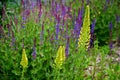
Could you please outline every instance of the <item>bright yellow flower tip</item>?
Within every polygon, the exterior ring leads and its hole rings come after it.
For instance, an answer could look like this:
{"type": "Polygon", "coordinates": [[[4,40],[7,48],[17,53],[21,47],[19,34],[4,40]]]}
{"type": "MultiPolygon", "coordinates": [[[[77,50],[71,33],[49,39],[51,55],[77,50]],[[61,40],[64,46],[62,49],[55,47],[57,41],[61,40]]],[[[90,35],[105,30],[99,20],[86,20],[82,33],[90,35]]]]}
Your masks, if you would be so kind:
{"type": "Polygon", "coordinates": [[[80,35],[78,41],[78,47],[86,49],[89,47],[90,37],[90,8],[88,4],[86,7],[85,14],[83,22],[83,27],[81,29],[80,35]]]}
{"type": "Polygon", "coordinates": [[[25,49],[23,49],[22,54],[22,58],[20,64],[21,66],[22,64],[23,68],[27,67],[28,63],[28,61],[25,49]]]}
{"type": "Polygon", "coordinates": [[[60,46],[57,52],[56,59],[55,60],[55,64],[57,68],[61,68],[62,65],[65,60],[65,47],[64,46],[60,46]]]}

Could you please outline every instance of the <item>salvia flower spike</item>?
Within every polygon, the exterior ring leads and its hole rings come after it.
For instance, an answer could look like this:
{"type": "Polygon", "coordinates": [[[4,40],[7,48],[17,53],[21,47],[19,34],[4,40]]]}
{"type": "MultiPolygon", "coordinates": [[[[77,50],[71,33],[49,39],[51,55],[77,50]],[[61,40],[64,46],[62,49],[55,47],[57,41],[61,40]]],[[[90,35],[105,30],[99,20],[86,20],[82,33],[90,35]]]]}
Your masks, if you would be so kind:
{"type": "Polygon", "coordinates": [[[60,46],[57,53],[55,61],[56,68],[59,68],[60,69],[62,65],[65,60],[65,47],[64,46],[60,46]]]}
{"type": "Polygon", "coordinates": [[[20,64],[22,66],[24,67],[22,68],[26,68],[28,64],[28,60],[25,49],[23,49],[22,54],[22,58],[20,64]]]}
{"type": "Polygon", "coordinates": [[[88,4],[86,7],[86,9],[83,23],[83,28],[82,26],[81,30],[78,41],[78,47],[86,49],[88,49],[90,41],[90,8],[88,4]]]}

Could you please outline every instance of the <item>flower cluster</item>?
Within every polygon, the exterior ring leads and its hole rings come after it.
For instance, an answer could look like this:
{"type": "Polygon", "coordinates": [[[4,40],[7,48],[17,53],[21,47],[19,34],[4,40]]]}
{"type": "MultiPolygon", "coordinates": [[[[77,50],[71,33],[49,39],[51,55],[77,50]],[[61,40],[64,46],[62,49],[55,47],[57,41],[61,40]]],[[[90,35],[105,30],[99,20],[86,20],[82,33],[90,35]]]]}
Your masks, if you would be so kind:
{"type": "Polygon", "coordinates": [[[22,54],[22,58],[20,63],[21,67],[22,65],[24,69],[25,68],[28,66],[28,61],[25,49],[23,49],[22,54]]]}
{"type": "Polygon", "coordinates": [[[56,68],[61,68],[62,65],[65,60],[65,47],[64,46],[60,46],[57,53],[55,61],[56,68]]]}
{"type": "Polygon", "coordinates": [[[82,48],[87,49],[88,49],[90,41],[90,8],[88,4],[86,7],[86,9],[84,19],[82,28],[81,29],[80,35],[78,41],[78,47],[84,49],[82,48]]]}

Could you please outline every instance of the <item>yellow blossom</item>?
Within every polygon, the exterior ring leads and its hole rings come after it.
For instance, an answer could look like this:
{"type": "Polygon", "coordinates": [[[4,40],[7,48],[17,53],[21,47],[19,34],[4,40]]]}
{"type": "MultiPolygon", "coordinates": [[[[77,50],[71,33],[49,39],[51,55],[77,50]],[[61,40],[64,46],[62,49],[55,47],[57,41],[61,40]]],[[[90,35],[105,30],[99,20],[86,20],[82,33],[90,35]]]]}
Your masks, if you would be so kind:
{"type": "Polygon", "coordinates": [[[61,68],[62,65],[65,60],[65,47],[64,46],[60,46],[57,52],[56,59],[55,60],[55,64],[57,68],[61,68]]]}
{"type": "Polygon", "coordinates": [[[25,49],[23,49],[22,54],[22,58],[20,64],[21,66],[22,64],[23,68],[27,67],[28,63],[28,61],[25,49]]]}
{"type": "Polygon", "coordinates": [[[81,29],[80,35],[78,41],[78,47],[81,48],[87,49],[89,47],[90,37],[90,8],[88,4],[86,7],[84,19],[82,28],[81,29]]]}

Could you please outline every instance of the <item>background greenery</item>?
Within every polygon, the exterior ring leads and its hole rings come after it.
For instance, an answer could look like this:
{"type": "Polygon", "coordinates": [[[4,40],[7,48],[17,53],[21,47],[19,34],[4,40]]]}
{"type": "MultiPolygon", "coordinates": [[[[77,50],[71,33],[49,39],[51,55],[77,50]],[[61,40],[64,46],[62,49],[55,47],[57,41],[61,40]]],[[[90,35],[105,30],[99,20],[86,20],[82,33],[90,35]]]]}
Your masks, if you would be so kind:
{"type": "MultiPolygon", "coordinates": [[[[75,42],[73,37],[71,36],[70,35],[73,28],[73,22],[70,20],[67,21],[69,27],[68,29],[68,33],[70,37],[69,56],[66,60],[62,66],[62,69],[55,69],[53,65],[59,45],[66,45],[66,38],[63,37],[67,34],[63,33],[64,34],[59,34],[60,39],[58,40],[58,44],[55,44],[54,38],[52,43],[51,38],[51,37],[55,38],[55,28],[54,26],[56,25],[53,18],[49,12],[50,16],[45,16],[47,15],[43,12],[41,19],[41,21],[37,23],[34,18],[34,16],[38,14],[37,13],[31,14],[26,24],[24,24],[25,28],[21,28],[22,19],[21,15],[22,9],[20,2],[16,0],[6,0],[2,1],[1,1],[0,5],[1,11],[0,18],[1,16],[1,26],[3,27],[4,33],[0,33],[2,36],[2,38],[0,38],[0,55],[1,53],[0,60],[0,79],[3,80],[17,80],[21,79],[22,71],[22,66],[20,66],[21,57],[22,53],[23,45],[26,50],[26,52],[28,59],[28,67],[25,71],[24,76],[24,80],[77,80],[101,80],[99,79],[108,80],[119,80],[120,78],[120,62],[116,59],[120,58],[115,54],[116,49],[116,45],[113,50],[113,54],[109,55],[110,50],[109,47],[109,41],[110,37],[109,32],[109,24],[111,21],[113,25],[112,34],[112,41],[115,42],[117,41],[118,37],[120,37],[120,28],[120,21],[116,23],[116,15],[120,15],[120,9],[119,11],[120,5],[119,7],[120,1],[118,0],[110,0],[109,4],[107,4],[107,6],[106,11],[104,8],[106,4],[106,0],[90,0],[90,4],[91,24],[94,18],[96,19],[95,30],[94,47],[89,50],[91,51],[86,51],[79,49],[76,48],[76,42],[75,42]],[[31,55],[33,51],[34,44],[34,40],[36,37],[36,59],[33,59],[31,55]],[[44,21],[44,33],[43,38],[41,41],[40,34],[41,34],[43,21],[44,21]],[[2,13],[2,9],[4,4],[6,7],[5,16],[2,13]],[[8,36],[9,32],[7,25],[11,23],[11,28],[10,37],[9,34],[8,36]],[[15,17],[16,17],[18,21],[18,22],[17,26],[15,23],[15,17]],[[15,40],[12,45],[13,37],[15,40]],[[3,21],[3,17],[6,17],[4,19],[3,21]],[[50,17],[51,19],[53,21],[50,21],[50,17]],[[14,32],[14,37],[13,35],[14,32]]],[[[74,13],[74,9],[76,10],[75,15],[77,18],[79,8],[83,7],[82,6],[82,1],[77,0],[73,1],[74,0],[70,0],[65,4],[70,7],[70,2],[72,7],[72,16],[74,13]]],[[[43,0],[43,9],[46,9],[46,13],[50,11],[50,5],[45,6],[43,0]]],[[[83,5],[84,7],[86,6],[86,2],[85,0],[83,5]]]]}

